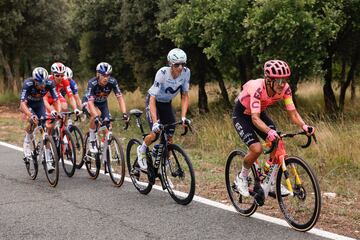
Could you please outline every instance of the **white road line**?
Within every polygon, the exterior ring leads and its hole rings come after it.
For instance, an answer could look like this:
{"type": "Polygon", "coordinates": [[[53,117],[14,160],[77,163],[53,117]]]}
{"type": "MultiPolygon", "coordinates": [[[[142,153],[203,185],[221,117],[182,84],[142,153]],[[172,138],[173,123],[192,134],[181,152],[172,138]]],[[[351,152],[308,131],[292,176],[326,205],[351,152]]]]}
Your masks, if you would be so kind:
{"type": "MultiPolygon", "coordinates": [[[[315,235],[331,239],[338,240],[354,240],[356,239],[352,238],[330,232],[315,228],[314,228],[307,232],[315,235]]],[[[196,196],[194,196],[194,201],[198,202],[225,210],[233,212],[238,212],[231,206],[230,206],[211,200],[202,197],[196,196]]],[[[259,213],[254,213],[251,217],[261,220],[273,223],[290,228],[290,227],[286,221],[284,220],[269,216],[259,213]]],[[[0,145],[19,151],[23,152],[23,148],[4,142],[0,141],[0,145]]],[[[154,184],[153,188],[162,191],[164,191],[161,186],[155,185],[154,184]]],[[[131,182],[131,178],[125,177],[126,182],[131,182]]],[[[105,173],[102,169],[99,173],[103,174],[105,173]]]]}

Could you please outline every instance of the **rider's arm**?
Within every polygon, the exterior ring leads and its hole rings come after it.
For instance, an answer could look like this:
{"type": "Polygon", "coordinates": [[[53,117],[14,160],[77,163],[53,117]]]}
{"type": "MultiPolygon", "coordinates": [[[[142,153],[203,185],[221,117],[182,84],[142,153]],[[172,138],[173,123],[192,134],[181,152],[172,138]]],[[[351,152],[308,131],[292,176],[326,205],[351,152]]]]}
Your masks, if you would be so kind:
{"type": "Polygon", "coordinates": [[[82,102],[80,98],[79,94],[74,94],[74,96],[76,103],[79,108],[80,109],[81,109],[82,103],[82,102]]]}
{"type": "Polygon", "coordinates": [[[31,111],[29,109],[25,101],[21,101],[20,104],[20,111],[26,115],[27,117],[31,117],[32,115],[31,111]]]}
{"type": "Polygon", "coordinates": [[[298,126],[300,127],[298,128],[302,128],[305,124],[299,113],[298,113],[296,109],[292,109],[294,110],[289,110],[287,111],[290,119],[291,119],[292,122],[298,126]]]}
{"type": "Polygon", "coordinates": [[[95,109],[94,101],[89,99],[88,104],[88,108],[91,116],[95,116],[93,117],[97,116],[96,107],[95,109]]]}
{"type": "Polygon", "coordinates": [[[126,105],[124,99],[122,95],[121,95],[117,97],[118,105],[119,103],[119,109],[123,112],[121,113],[126,113],[126,105]]]}
{"type": "Polygon", "coordinates": [[[268,133],[271,128],[266,125],[261,119],[260,117],[260,113],[252,113],[251,115],[251,119],[256,128],[257,128],[263,132],[266,133],[268,133]]]}
{"type": "Polygon", "coordinates": [[[181,108],[181,116],[182,118],[186,118],[186,114],[188,109],[189,101],[189,99],[188,92],[183,92],[181,95],[181,103],[182,101],[181,108]]]}
{"type": "Polygon", "coordinates": [[[154,123],[158,121],[157,116],[156,101],[156,97],[151,95],[150,97],[149,104],[150,108],[151,118],[153,122],[154,123]]]}

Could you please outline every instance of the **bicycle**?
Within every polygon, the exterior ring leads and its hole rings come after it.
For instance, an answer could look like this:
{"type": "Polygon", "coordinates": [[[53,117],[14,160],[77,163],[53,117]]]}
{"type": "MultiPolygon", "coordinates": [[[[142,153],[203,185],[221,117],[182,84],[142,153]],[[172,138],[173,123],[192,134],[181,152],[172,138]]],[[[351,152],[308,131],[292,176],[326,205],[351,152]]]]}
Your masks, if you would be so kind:
{"type": "MultiPolygon", "coordinates": [[[[147,163],[148,167],[147,170],[141,170],[137,162],[137,147],[141,144],[140,140],[134,138],[129,141],[127,147],[127,164],[130,177],[136,189],[142,194],[147,194],[151,191],[152,187],[155,183],[155,179],[159,177],[163,190],[167,189],[168,192],[173,199],[178,203],[182,205],[188,205],[192,200],[195,193],[195,176],[191,161],[183,149],[178,144],[169,144],[165,130],[170,127],[182,124],[182,120],[171,124],[161,125],[161,130],[159,138],[160,142],[154,146],[152,150],[147,147],[146,154],[147,163]],[[154,163],[152,160],[154,157],[154,163]]],[[[130,118],[135,115],[137,127],[140,128],[143,138],[148,135],[144,133],[141,119],[142,111],[137,109],[133,109],[129,111],[130,118]]],[[[187,134],[190,124],[188,123],[184,131],[181,135],[183,136],[187,134]]]]}
{"type": "Polygon", "coordinates": [[[107,120],[95,120],[96,126],[96,146],[99,152],[95,153],[91,153],[89,149],[89,144],[91,144],[89,138],[89,131],[85,137],[85,145],[84,145],[82,161],[81,165],[85,163],[86,168],[89,174],[92,179],[96,179],[99,174],[101,166],[101,158],[104,165],[104,170],[105,174],[109,173],[111,179],[115,186],[119,187],[123,184],[125,176],[125,159],[122,145],[120,141],[117,137],[113,135],[112,130],[110,123],[111,122],[115,121],[115,119],[111,119],[107,120]],[[102,136],[99,136],[99,133],[102,133],[102,136]]]}
{"type": "Polygon", "coordinates": [[[68,128],[67,121],[68,117],[75,113],[73,112],[63,112],[58,115],[56,124],[52,132],[52,136],[56,145],[59,158],[59,160],[61,159],[64,171],[68,177],[72,177],[74,175],[76,166],[76,146],[71,134],[68,128]]]}
{"type": "MultiPolygon", "coordinates": [[[[270,154],[271,164],[268,172],[264,171],[259,165],[258,161],[254,163],[249,172],[248,182],[249,184],[249,192],[252,197],[244,197],[240,194],[234,181],[237,175],[241,170],[243,159],[246,153],[244,150],[235,150],[230,153],[227,160],[225,172],[226,187],[230,200],[237,211],[244,216],[251,216],[257,209],[257,207],[263,205],[267,196],[277,198],[280,209],[289,225],[296,230],[304,232],[310,230],[316,223],[319,217],[321,209],[321,196],[319,184],[315,174],[311,168],[304,160],[299,157],[287,155],[285,149],[283,138],[292,138],[298,135],[305,135],[308,139],[306,144],[300,147],[304,148],[308,147],[311,143],[312,138],[304,132],[282,134],[278,132],[280,138],[272,143],[269,149],[264,149],[264,154],[270,154]],[[275,186],[276,189],[275,193],[270,192],[271,186],[274,182],[276,179],[275,186]],[[289,194],[282,195],[281,190],[282,187],[288,190],[289,194]]],[[[314,141],[316,142],[315,136],[313,135],[314,141]]]]}
{"type": "Polygon", "coordinates": [[[39,118],[39,125],[35,127],[33,121],[31,127],[33,131],[31,135],[31,143],[30,145],[32,149],[31,156],[30,158],[24,158],[24,160],[28,174],[32,180],[36,179],[38,172],[38,162],[42,163],[44,168],[46,177],[51,187],[55,187],[57,185],[59,176],[59,172],[58,157],[55,144],[52,137],[48,134],[44,125],[47,120],[55,121],[53,118],[39,118]],[[53,170],[49,172],[48,164],[53,166],[53,170]],[[46,149],[50,149],[49,154],[46,154],[46,149]]]}

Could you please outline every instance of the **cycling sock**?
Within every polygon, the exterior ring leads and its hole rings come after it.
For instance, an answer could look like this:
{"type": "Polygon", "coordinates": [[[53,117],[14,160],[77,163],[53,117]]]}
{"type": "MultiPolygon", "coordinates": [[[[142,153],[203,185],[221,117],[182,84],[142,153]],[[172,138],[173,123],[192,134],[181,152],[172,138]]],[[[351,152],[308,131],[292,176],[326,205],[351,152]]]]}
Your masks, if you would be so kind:
{"type": "Polygon", "coordinates": [[[89,136],[91,141],[95,140],[96,136],[95,138],[95,129],[93,129],[89,128],[89,136]]]}
{"type": "Polygon", "coordinates": [[[141,153],[145,153],[146,151],[147,146],[144,141],[140,147],[140,151],[141,153]]]}
{"type": "Polygon", "coordinates": [[[240,175],[239,173],[240,177],[245,178],[247,178],[248,177],[249,171],[251,169],[245,168],[243,165],[242,168],[240,175]]]}
{"type": "Polygon", "coordinates": [[[31,141],[31,134],[27,133],[26,134],[24,139],[24,143],[30,143],[31,141]]]}

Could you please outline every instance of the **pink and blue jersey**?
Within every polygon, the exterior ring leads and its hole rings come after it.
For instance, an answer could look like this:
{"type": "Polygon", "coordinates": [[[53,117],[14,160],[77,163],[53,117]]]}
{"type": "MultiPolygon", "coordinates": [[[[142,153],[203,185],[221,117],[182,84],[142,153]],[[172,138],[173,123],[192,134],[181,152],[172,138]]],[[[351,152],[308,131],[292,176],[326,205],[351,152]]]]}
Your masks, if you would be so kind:
{"type": "Polygon", "coordinates": [[[296,109],[292,99],[292,93],[290,87],[287,82],[282,92],[271,97],[267,94],[265,80],[263,79],[257,79],[255,80],[250,80],[245,84],[243,85],[243,89],[239,95],[238,98],[240,102],[245,108],[244,114],[250,115],[253,113],[260,113],[264,111],[268,107],[280,100],[284,100],[285,108],[290,111],[296,109]]]}

